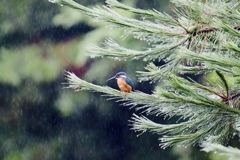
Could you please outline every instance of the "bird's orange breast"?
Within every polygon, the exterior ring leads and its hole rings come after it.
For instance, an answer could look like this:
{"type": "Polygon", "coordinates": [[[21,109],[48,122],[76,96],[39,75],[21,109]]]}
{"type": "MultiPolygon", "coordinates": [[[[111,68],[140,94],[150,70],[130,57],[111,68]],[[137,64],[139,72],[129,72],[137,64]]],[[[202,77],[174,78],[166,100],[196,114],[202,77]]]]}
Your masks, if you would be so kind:
{"type": "Polygon", "coordinates": [[[117,82],[119,89],[120,87],[120,91],[129,92],[132,90],[132,87],[126,83],[126,82],[123,78],[119,78],[118,80],[117,78],[117,82]]]}

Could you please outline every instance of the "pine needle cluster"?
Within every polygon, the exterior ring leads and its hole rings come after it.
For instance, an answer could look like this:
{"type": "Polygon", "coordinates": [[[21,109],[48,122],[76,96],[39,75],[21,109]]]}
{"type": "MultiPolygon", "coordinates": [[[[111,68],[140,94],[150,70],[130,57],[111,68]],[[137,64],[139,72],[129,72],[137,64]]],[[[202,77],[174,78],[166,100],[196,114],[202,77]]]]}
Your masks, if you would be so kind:
{"type": "Polygon", "coordinates": [[[98,86],[85,81],[77,77],[72,73],[66,72],[68,83],[68,88],[95,91],[105,93],[112,99],[122,102],[124,106],[135,107],[148,114],[159,115],[163,115],[167,118],[180,117],[181,121],[174,124],[158,124],[143,116],[134,115],[130,121],[132,128],[136,131],[143,133],[147,131],[159,134],[160,138],[160,146],[164,148],[174,145],[186,146],[193,145],[201,145],[205,151],[220,151],[227,155],[235,156],[240,154],[240,151],[236,149],[234,151],[220,145],[228,140],[234,133],[238,133],[240,118],[239,102],[240,92],[240,2],[236,0],[225,1],[221,0],[209,0],[205,1],[187,0],[170,0],[175,5],[174,12],[174,16],[154,10],[147,10],[137,9],[123,4],[115,0],[106,0],[106,5],[90,9],[79,4],[71,0],[49,0],[49,1],[70,7],[98,21],[108,22],[110,28],[121,28],[124,32],[122,39],[130,35],[139,40],[145,41],[149,44],[149,48],[141,51],[126,48],[111,39],[107,39],[104,43],[104,47],[92,46],[89,50],[91,57],[102,57],[111,58],[115,60],[134,60],[139,59],[149,62],[144,71],[138,71],[139,81],[158,81],[160,78],[165,83],[164,87],[156,87],[155,91],[151,94],[146,94],[139,91],[133,92],[127,95],[127,99],[117,91],[111,88],[104,86],[98,86]],[[216,74],[217,83],[208,80],[203,84],[198,83],[190,79],[184,79],[178,76],[180,74],[206,74],[211,72],[216,74]],[[131,18],[125,17],[117,12],[119,9],[136,14],[138,18],[131,18]],[[161,66],[156,66],[152,61],[163,61],[166,63],[161,66]],[[212,145],[212,149],[208,148],[212,145]]]}

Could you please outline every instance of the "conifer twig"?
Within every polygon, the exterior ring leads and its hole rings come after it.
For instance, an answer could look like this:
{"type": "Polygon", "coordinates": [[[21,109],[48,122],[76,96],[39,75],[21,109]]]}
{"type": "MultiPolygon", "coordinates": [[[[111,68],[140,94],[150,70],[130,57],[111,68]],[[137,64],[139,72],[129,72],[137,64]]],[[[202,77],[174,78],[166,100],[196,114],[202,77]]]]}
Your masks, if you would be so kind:
{"type": "Polygon", "coordinates": [[[219,144],[207,142],[204,142],[201,146],[202,148],[203,146],[202,151],[209,152],[215,152],[213,153],[218,154],[222,156],[226,156],[226,157],[231,159],[232,160],[239,160],[240,154],[240,150],[236,148],[230,147],[226,147],[219,144]]]}
{"type": "Polygon", "coordinates": [[[143,116],[134,115],[131,121],[132,128],[136,131],[144,132],[149,131],[161,135],[161,146],[164,148],[176,144],[185,146],[190,145],[201,144],[206,141],[211,142],[222,143],[232,132],[232,128],[236,129],[239,124],[239,118],[240,114],[239,105],[239,98],[240,66],[239,55],[240,51],[239,30],[240,14],[235,5],[230,2],[226,3],[220,0],[216,0],[216,3],[191,1],[192,0],[171,0],[181,9],[175,8],[176,18],[159,12],[155,10],[149,10],[147,11],[127,6],[115,0],[107,0],[107,5],[91,9],[83,6],[71,0],[49,0],[52,2],[67,6],[77,10],[99,21],[111,23],[111,28],[122,28],[125,32],[124,37],[131,35],[135,38],[149,43],[149,49],[142,51],[138,51],[126,48],[117,44],[114,40],[108,39],[103,48],[95,46],[90,49],[91,56],[103,56],[121,60],[132,60],[141,58],[145,61],[151,62],[146,68],[147,72],[139,72],[141,76],[140,80],[148,80],[155,81],[161,79],[164,81],[164,87],[157,86],[153,94],[148,94],[138,91],[132,92],[126,95],[119,92],[119,91],[106,86],[98,86],[80,79],[72,73],[66,71],[67,87],[76,90],[87,90],[106,94],[111,99],[115,99],[120,102],[125,106],[133,107],[147,114],[162,115],[170,118],[176,116],[181,118],[182,122],[175,124],[158,124],[143,116]],[[196,74],[212,72],[215,70],[222,83],[218,86],[214,85],[204,85],[178,77],[177,74],[192,73],[196,74]],[[131,18],[125,17],[117,12],[116,8],[121,9],[138,15],[142,18],[131,18]],[[162,61],[163,60],[167,63],[159,67],[153,64],[152,60],[162,61]],[[233,79],[233,85],[228,84],[225,75],[233,79]]]}

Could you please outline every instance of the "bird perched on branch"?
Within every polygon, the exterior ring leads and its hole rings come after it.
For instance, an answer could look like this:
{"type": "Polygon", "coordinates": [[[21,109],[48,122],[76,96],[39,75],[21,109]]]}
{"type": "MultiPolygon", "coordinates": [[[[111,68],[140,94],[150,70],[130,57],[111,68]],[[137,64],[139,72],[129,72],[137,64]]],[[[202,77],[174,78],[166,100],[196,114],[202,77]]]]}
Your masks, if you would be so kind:
{"type": "Polygon", "coordinates": [[[119,88],[120,88],[120,92],[124,91],[126,93],[125,95],[130,92],[132,91],[133,87],[133,85],[131,79],[128,77],[127,76],[125,72],[118,72],[116,75],[110,78],[105,82],[107,82],[114,79],[117,79],[117,83],[119,88]]]}

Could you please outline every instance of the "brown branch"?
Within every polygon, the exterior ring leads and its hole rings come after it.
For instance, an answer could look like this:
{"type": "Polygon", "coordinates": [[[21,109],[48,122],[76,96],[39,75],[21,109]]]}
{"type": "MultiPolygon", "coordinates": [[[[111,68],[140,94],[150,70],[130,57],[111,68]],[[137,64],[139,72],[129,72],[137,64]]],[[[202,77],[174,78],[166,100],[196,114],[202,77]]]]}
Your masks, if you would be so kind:
{"type": "Polygon", "coordinates": [[[234,29],[239,30],[240,30],[240,26],[235,26],[234,29]]]}
{"type": "MultiPolygon", "coordinates": [[[[235,98],[240,96],[240,92],[235,92],[237,93],[230,94],[230,96],[226,97],[221,97],[222,99],[221,103],[222,102],[226,104],[229,105],[230,101],[234,99],[235,99],[235,98]]],[[[236,106],[238,105],[234,105],[236,106]]],[[[237,107],[233,107],[235,108],[237,107]]],[[[237,102],[237,104],[238,104],[238,103],[237,102]]]]}
{"type": "Polygon", "coordinates": [[[218,30],[217,28],[205,28],[203,29],[202,29],[198,31],[197,31],[193,34],[194,36],[198,34],[207,33],[208,33],[218,30]]]}
{"type": "MultiPolygon", "coordinates": [[[[205,28],[203,29],[202,29],[198,31],[194,32],[193,36],[194,34],[194,36],[198,34],[200,34],[209,33],[220,29],[214,28],[205,28]]],[[[236,26],[232,28],[235,28],[233,29],[240,30],[240,26],[236,26]]]]}
{"type": "Polygon", "coordinates": [[[237,92],[229,96],[229,100],[231,100],[239,96],[240,96],[240,92],[237,92]]]}

